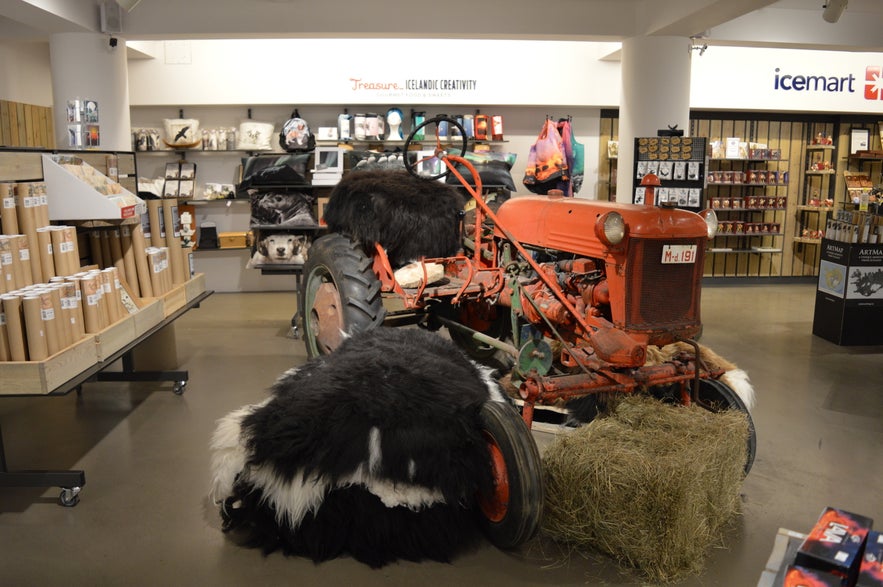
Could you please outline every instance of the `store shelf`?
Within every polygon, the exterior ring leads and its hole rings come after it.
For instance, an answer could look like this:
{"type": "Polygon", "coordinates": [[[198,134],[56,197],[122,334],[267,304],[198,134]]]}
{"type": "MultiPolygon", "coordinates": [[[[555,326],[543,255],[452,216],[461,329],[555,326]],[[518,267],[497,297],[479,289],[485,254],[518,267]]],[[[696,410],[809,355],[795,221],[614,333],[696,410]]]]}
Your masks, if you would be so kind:
{"type": "Polygon", "coordinates": [[[815,144],[811,144],[806,146],[806,150],[834,150],[835,146],[833,144],[829,145],[815,144]]]}
{"type": "Polygon", "coordinates": [[[806,205],[798,205],[796,209],[800,211],[815,212],[829,212],[835,209],[832,207],[814,206],[806,205]]]}
{"type": "Polygon", "coordinates": [[[742,162],[787,162],[787,160],[779,158],[709,158],[709,162],[725,161],[742,162]]]}
{"type": "Polygon", "coordinates": [[[773,254],[782,252],[782,248],[748,248],[742,249],[720,248],[713,248],[707,250],[708,253],[719,254],[738,254],[751,253],[755,254],[762,253],[773,254]]]}
{"type": "Polygon", "coordinates": [[[793,242],[797,243],[808,244],[813,244],[815,245],[820,244],[821,240],[820,238],[800,237],[795,237],[793,242]]]}
{"type": "Polygon", "coordinates": [[[779,237],[784,236],[784,233],[779,232],[777,233],[750,233],[728,234],[718,234],[713,238],[737,238],[752,237],[756,238],[769,237],[779,237]]]}
{"type": "Polygon", "coordinates": [[[747,208],[741,207],[743,208],[713,208],[715,213],[726,212],[756,212],[779,211],[784,211],[786,208],[772,207],[761,207],[747,208]]]}
{"type": "Polygon", "coordinates": [[[713,186],[728,187],[732,186],[735,187],[785,187],[790,184],[784,183],[743,183],[721,182],[720,183],[714,182],[710,182],[706,184],[709,187],[713,186]]]}
{"type": "Polygon", "coordinates": [[[808,170],[804,173],[807,175],[833,175],[837,172],[833,169],[829,169],[831,170],[808,170]]]}

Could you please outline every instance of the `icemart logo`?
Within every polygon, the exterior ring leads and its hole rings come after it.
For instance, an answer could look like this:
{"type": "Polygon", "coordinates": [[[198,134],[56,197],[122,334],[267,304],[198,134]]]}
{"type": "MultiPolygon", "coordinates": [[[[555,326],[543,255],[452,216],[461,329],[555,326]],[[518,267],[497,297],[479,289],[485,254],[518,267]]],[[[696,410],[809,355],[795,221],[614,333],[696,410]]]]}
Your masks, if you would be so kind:
{"type": "MultiPolygon", "coordinates": [[[[780,68],[776,68],[773,83],[773,89],[777,91],[814,92],[856,94],[856,76],[852,74],[841,76],[830,76],[783,73],[780,68]]],[[[883,100],[883,66],[867,66],[865,72],[864,99],[874,101],[883,100]]]]}
{"type": "Polygon", "coordinates": [[[883,100],[883,67],[879,66],[867,66],[866,71],[864,94],[866,100],[883,100]]]}

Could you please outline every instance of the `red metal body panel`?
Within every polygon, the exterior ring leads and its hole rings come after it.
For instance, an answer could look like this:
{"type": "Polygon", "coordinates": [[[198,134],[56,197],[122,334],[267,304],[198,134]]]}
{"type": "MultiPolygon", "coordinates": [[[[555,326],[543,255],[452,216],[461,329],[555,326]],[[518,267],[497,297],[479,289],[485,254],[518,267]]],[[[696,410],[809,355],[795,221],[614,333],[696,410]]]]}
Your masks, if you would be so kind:
{"type": "MultiPolygon", "coordinates": [[[[695,213],[678,209],[673,209],[571,198],[540,196],[520,196],[511,199],[503,204],[497,213],[497,219],[523,244],[571,252],[597,258],[603,258],[611,251],[594,236],[595,222],[607,212],[616,211],[622,215],[628,228],[628,236],[654,239],[670,237],[685,238],[703,238],[708,233],[705,221],[695,213]]],[[[496,235],[502,238],[503,234],[498,231],[496,235]]]]}

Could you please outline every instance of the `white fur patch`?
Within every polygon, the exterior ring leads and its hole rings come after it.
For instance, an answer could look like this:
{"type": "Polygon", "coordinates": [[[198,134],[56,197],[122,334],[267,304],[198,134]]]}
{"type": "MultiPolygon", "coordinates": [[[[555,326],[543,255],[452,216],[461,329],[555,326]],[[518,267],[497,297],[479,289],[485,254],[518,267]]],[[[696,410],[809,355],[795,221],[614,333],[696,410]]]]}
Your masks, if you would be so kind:
{"type": "Polygon", "coordinates": [[[497,381],[494,377],[495,370],[491,368],[472,361],[479,373],[481,379],[484,383],[488,390],[489,396],[489,401],[501,402],[505,402],[507,401],[504,396],[497,381]]]}
{"type": "Polygon", "coordinates": [[[321,479],[315,473],[303,480],[303,470],[298,470],[290,481],[286,481],[276,473],[275,468],[267,464],[243,472],[246,481],[263,491],[263,500],[271,505],[276,512],[276,520],[279,525],[287,524],[292,528],[297,527],[307,513],[317,511],[323,501],[329,484],[321,479]]]}
{"type": "Polygon", "coordinates": [[[244,418],[268,403],[271,398],[267,398],[261,403],[245,406],[226,415],[218,421],[210,443],[210,448],[212,452],[212,482],[210,496],[217,503],[222,501],[231,495],[236,475],[242,470],[245,465],[247,457],[245,449],[246,439],[242,438],[241,423],[244,418]]]}
{"type": "Polygon", "coordinates": [[[440,503],[444,503],[444,498],[439,490],[430,488],[424,486],[406,483],[395,483],[391,480],[379,478],[369,474],[365,474],[365,466],[360,466],[353,475],[348,478],[339,480],[338,487],[350,485],[360,485],[379,498],[386,507],[406,507],[415,511],[440,503]]]}
{"type": "Polygon", "coordinates": [[[747,373],[741,369],[727,370],[719,379],[726,384],[736,393],[743,402],[748,410],[752,410],[756,403],[756,396],[755,391],[747,373]]]}
{"type": "Polygon", "coordinates": [[[371,475],[377,474],[380,470],[382,462],[380,430],[375,426],[369,430],[368,447],[368,470],[371,475]]]}

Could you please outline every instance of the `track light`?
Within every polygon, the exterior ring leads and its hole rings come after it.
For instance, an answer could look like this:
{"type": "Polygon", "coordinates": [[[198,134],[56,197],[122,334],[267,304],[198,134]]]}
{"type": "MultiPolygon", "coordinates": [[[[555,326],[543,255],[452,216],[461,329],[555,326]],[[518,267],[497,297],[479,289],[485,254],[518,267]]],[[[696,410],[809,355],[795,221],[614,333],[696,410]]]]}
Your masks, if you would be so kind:
{"type": "Polygon", "coordinates": [[[847,6],[849,0],[828,0],[826,4],[823,5],[823,18],[826,22],[833,23],[837,23],[847,6]]]}

